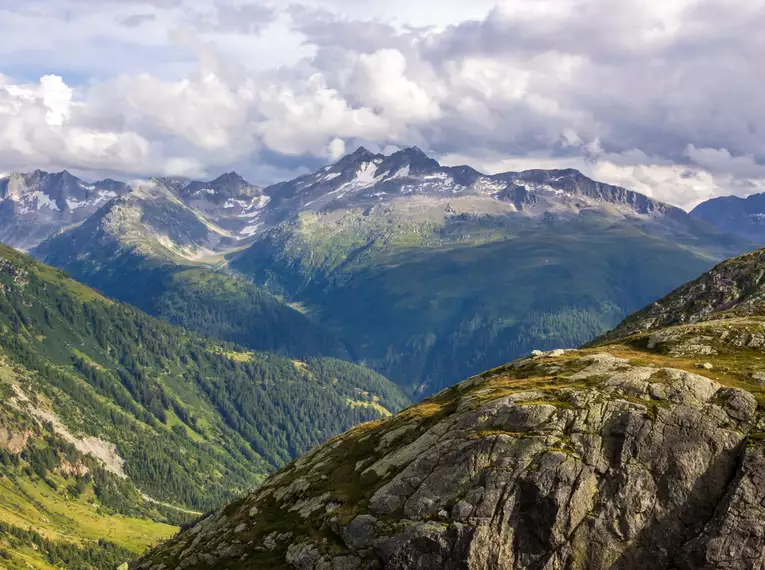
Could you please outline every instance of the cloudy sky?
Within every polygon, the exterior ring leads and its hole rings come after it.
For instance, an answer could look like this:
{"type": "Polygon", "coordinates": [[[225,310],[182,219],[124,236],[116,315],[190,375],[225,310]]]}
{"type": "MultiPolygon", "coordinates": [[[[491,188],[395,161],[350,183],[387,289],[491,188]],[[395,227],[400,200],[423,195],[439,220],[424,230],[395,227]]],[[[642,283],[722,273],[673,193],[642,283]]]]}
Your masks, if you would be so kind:
{"type": "Polygon", "coordinates": [[[67,168],[87,178],[163,175],[204,177],[235,169],[255,183],[265,184],[315,169],[362,144],[375,151],[418,145],[445,164],[468,163],[487,172],[532,168],[575,167],[598,179],[631,188],[686,208],[719,193],[744,195],[765,190],[765,2],[753,0],[257,0],[0,0],[0,171],[67,168]]]}

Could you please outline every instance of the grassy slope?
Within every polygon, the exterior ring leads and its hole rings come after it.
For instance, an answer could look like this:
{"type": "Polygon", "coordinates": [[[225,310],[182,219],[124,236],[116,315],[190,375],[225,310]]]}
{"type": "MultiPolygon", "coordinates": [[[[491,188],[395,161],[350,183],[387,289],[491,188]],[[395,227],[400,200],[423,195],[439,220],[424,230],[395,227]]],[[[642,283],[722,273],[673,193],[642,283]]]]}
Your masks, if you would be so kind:
{"type": "Polygon", "coordinates": [[[233,268],[313,309],[323,324],[344,335],[359,358],[409,390],[431,393],[471,374],[512,359],[531,350],[578,345],[613,326],[629,313],[710,267],[715,260],[702,252],[644,232],[639,226],[593,215],[566,222],[541,223],[523,222],[509,228],[491,220],[463,220],[440,228],[430,223],[407,227],[394,222],[347,220],[333,229],[308,218],[289,231],[275,233],[230,260],[233,268]]]}
{"type": "MultiPolygon", "coordinates": [[[[65,498],[40,479],[17,478],[4,478],[0,483],[0,521],[22,528],[32,528],[42,535],[55,540],[95,541],[104,538],[138,553],[147,546],[173,534],[177,530],[175,526],[153,521],[149,519],[99,512],[95,495],[90,491],[75,499],[65,498]]],[[[63,486],[65,480],[59,476],[52,479],[63,486]]]]}

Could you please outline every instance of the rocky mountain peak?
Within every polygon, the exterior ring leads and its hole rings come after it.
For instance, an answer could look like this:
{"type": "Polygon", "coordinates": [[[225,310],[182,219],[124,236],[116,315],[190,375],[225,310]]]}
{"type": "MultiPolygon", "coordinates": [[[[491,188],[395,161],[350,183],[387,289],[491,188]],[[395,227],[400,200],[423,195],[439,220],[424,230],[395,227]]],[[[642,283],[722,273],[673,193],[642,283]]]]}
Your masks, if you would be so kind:
{"type": "Polygon", "coordinates": [[[373,153],[361,145],[358,149],[351,153],[346,155],[336,162],[332,167],[333,171],[337,170],[339,171],[346,170],[350,168],[354,168],[364,163],[369,163],[383,158],[383,156],[378,154],[373,153]]]}
{"type": "Polygon", "coordinates": [[[416,146],[415,146],[396,152],[387,157],[382,164],[382,168],[387,168],[391,170],[396,170],[407,167],[410,173],[415,174],[435,171],[441,167],[437,161],[431,158],[416,146]]]}
{"type": "Polygon", "coordinates": [[[222,185],[226,184],[230,185],[234,184],[245,185],[249,185],[249,183],[240,175],[237,172],[233,171],[221,175],[209,183],[212,185],[222,185]]]}
{"type": "Polygon", "coordinates": [[[92,214],[108,201],[128,192],[129,188],[123,183],[112,180],[89,183],[78,178],[66,170],[56,173],[49,173],[38,169],[30,173],[14,173],[6,178],[0,179],[0,205],[4,206],[0,211],[0,240],[15,247],[24,249],[34,247],[60,227],[80,222],[92,214]]]}
{"type": "Polygon", "coordinates": [[[68,205],[66,201],[69,197],[78,200],[86,199],[88,194],[88,189],[93,186],[84,182],[70,173],[66,170],[56,173],[47,175],[46,188],[48,194],[55,198],[60,207],[67,207],[68,205]]]}
{"type": "Polygon", "coordinates": [[[433,172],[441,168],[440,164],[415,146],[400,150],[389,155],[375,154],[362,146],[352,153],[347,155],[327,169],[333,173],[350,172],[354,173],[364,171],[369,175],[380,176],[384,178],[400,176],[406,176],[410,174],[420,174],[433,172]]]}
{"type": "MultiPolygon", "coordinates": [[[[55,203],[57,208],[63,211],[71,208],[73,204],[77,204],[89,200],[93,194],[97,194],[102,191],[107,193],[122,194],[128,191],[128,187],[123,183],[112,180],[99,181],[91,183],[86,182],[75,176],[66,170],[54,173],[43,171],[38,169],[30,173],[13,173],[7,178],[0,180],[0,191],[5,185],[7,197],[17,201],[22,200],[34,194],[38,199],[43,196],[55,203]]],[[[1,191],[0,196],[4,196],[1,191]]]]}
{"type": "Polygon", "coordinates": [[[19,173],[24,178],[31,184],[38,184],[46,182],[62,185],[65,184],[76,184],[81,182],[80,179],[71,174],[68,170],[64,170],[51,173],[38,169],[30,174],[19,173]]]}
{"type": "Polygon", "coordinates": [[[242,199],[251,198],[260,192],[260,188],[249,183],[236,172],[230,172],[223,174],[211,181],[206,182],[200,181],[193,181],[185,185],[178,190],[183,196],[194,199],[202,199],[214,202],[220,202],[232,199],[242,199]]]}
{"type": "Polygon", "coordinates": [[[354,152],[347,154],[344,158],[356,160],[365,158],[366,157],[372,157],[376,156],[364,146],[359,146],[354,152]]]}
{"type": "Polygon", "coordinates": [[[233,172],[223,174],[209,184],[214,188],[230,197],[251,197],[260,191],[260,188],[250,183],[237,173],[233,172]]]}
{"type": "Polygon", "coordinates": [[[554,200],[584,200],[580,203],[591,206],[609,204],[623,207],[637,214],[648,216],[660,215],[686,222],[690,221],[688,214],[681,209],[653,199],[643,194],[621,187],[595,181],[575,169],[533,169],[520,172],[509,172],[493,175],[492,179],[524,187],[533,192],[559,196],[554,200]]]}

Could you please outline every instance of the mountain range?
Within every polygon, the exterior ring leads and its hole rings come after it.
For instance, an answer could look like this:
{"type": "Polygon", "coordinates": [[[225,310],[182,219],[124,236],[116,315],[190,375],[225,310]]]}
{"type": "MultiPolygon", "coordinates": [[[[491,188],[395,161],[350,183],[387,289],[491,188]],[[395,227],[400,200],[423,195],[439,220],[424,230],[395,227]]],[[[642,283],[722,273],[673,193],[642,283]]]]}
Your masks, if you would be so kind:
{"type": "Polygon", "coordinates": [[[433,568],[449,569],[748,570],[765,565],[765,452],[763,431],[765,322],[765,249],[728,261],[628,319],[607,336],[584,349],[542,351],[472,377],[396,415],[359,426],[317,448],[284,469],[248,495],[207,516],[129,566],[133,569],[182,568],[192,570],[212,568],[317,570],[326,568],[403,570],[433,568]]]}
{"type": "Polygon", "coordinates": [[[384,156],[361,149],[323,170],[263,190],[271,199],[262,217],[264,227],[248,247],[227,255],[228,267],[273,292],[308,307],[319,323],[345,337],[356,357],[419,396],[433,393],[476,371],[494,366],[534,349],[579,344],[614,326],[622,317],[711,266],[715,261],[752,248],[745,240],[724,234],[681,210],[619,187],[598,183],[573,170],[509,172],[488,177],[469,167],[443,167],[416,148],[384,156]]]}
{"type": "Polygon", "coordinates": [[[215,248],[238,243],[218,222],[233,228],[241,218],[228,214],[230,195],[243,199],[257,191],[232,175],[203,186],[204,192],[195,188],[203,185],[191,183],[186,188],[167,180],[155,180],[137,185],[131,192],[108,203],[80,225],[54,235],[33,250],[33,254],[48,263],[64,269],[72,276],[109,296],[132,304],[154,315],[204,335],[238,343],[256,350],[265,350],[300,357],[324,355],[350,359],[347,349],[335,335],[320,328],[303,314],[247,281],[214,269],[215,262],[205,263],[200,259],[214,254],[215,248]],[[217,215],[208,214],[215,204],[221,205],[217,215]]]}
{"type": "Polygon", "coordinates": [[[130,566],[143,568],[489,568],[511,566],[521,568],[744,568],[720,544],[744,543],[743,560],[756,560],[760,542],[737,539],[760,517],[756,492],[762,422],[763,251],[716,264],[755,246],[683,211],[623,188],[595,182],[575,170],[536,170],[485,175],[467,166],[444,167],[415,147],[385,156],[362,148],[319,171],[261,189],[232,172],[209,182],[156,178],[127,185],[110,180],[88,184],[66,172],[19,174],[0,179],[3,238],[41,261],[0,244],[0,566],[5,569],[114,568],[180,529],[184,531],[130,566]],[[559,349],[591,342],[578,352],[559,349]]]}
{"type": "Polygon", "coordinates": [[[32,254],[107,295],[135,305],[149,313],[205,335],[295,357],[329,355],[366,364],[421,398],[479,370],[493,367],[534,349],[580,344],[607,330],[628,314],[723,259],[754,248],[748,241],[722,232],[678,209],[622,188],[596,182],[573,170],[537,170],[485,175],[468,166],[444,167],[415,147],[384,156],[362,148],[323,169],[287,182],[259,189],[232,172],[208,183],[155,179],[137,184],[74,226],[62,227],[31,249],[32,254]]]}

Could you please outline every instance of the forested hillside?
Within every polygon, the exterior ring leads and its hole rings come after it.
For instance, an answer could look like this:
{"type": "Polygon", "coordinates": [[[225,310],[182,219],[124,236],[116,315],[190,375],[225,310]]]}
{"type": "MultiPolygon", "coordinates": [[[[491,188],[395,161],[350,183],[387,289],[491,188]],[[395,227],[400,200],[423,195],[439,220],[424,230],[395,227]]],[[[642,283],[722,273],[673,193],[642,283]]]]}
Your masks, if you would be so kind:
{"type": "Polygon", "coordinates": [[[135,308],[110,301],[61,273],[4,246],[0,246],[0,443],[0,520],[13,527],[9,532],[0,527],[0,547],[37,538],[12,538],[31,525],[35,528],[68,528],[81,545],[111,534],[92,521],[93,513],[119,521],[114,532],[121,548],[140,549],[173,529],[146,521],[179,523],[192,513],[206,511],[254,486],[268,473],[332,435],[405,406],[409,401],[390,382],[372,371],[342,361],[320,358],[299,361],[213,342],[150,317],[135,308]]]}

